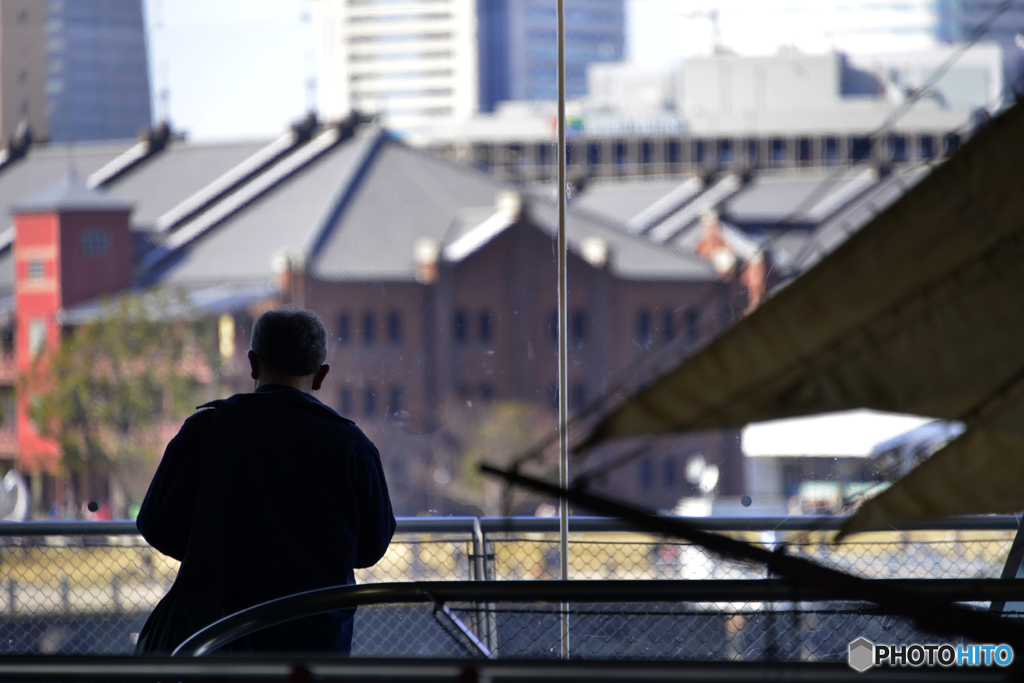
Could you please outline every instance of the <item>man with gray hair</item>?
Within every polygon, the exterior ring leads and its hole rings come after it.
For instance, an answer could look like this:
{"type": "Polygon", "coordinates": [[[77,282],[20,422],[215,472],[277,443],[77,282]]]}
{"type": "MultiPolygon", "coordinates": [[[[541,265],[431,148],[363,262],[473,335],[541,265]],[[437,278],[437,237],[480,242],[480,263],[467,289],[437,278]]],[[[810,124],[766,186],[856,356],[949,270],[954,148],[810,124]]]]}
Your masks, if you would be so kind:
{"type": "MultiPolygon", "coordinates": [[[[248,355],[255,392],[208,403],[187,420],[167,448],[136,520],[139,531],[157,550],[183,562],[174,586],[154,612],[141,633],[137,653],[161,653],[172,649],[189,635],[222,616],[285,595],[341,584],[354,584],[354,568],[373,566],[384,554],[396,527],[378,450],[354,424],[309,394],[319,389],[328,373],[326,331],[320,318],[311,311],[283,308],[266,312],[254,323],[248,355]]],[[[348,652],[351,644],[353,611],[340,611],[297,620],[261,631],[233,645],[235,651],[280,652],[348,652]]]]}

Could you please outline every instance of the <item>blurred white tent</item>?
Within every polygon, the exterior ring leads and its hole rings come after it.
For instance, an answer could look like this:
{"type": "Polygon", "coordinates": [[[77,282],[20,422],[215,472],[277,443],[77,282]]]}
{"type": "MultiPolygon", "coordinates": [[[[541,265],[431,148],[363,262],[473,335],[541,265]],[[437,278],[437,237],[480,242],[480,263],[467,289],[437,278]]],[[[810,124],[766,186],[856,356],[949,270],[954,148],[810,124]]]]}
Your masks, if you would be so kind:
{"type": "Polygon", "coordinates": [[[871,410],[860,409],[803,417],[774,420],[748,424],[742,431],[742,450],[747,457],[841,457],[866,458],[874,454],[877,445],[895,438],[932,421],[930,418],[886,413],[871,410]]]}
{"type": "Polygon", "coordinates": [[[704,349],[662,374],[598,419],[577,451],[614,437],[747,425],[752,422],[861,408],[963,421],[967,430],[893,486],[864,505],[845,527],[844,534],[948,514],[1010,512],[1024,509],[1024,186],[1024,107],[1016,105],[991,121],[952,157],[835,250],[704,349]]]}

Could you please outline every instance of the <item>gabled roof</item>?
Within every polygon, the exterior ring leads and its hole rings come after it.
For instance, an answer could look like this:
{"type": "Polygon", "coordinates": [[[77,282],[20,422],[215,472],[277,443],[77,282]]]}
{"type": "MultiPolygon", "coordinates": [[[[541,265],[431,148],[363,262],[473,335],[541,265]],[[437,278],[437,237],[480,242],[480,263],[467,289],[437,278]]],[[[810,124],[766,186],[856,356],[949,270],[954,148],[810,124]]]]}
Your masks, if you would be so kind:
{"type": "Polygon", "coordinates": [[[317,278],[327,280],[358,280],[411,281],[416,277],[413,244],[422,237],[442,241],[459,213],[466,208],[493,207],[497,193],[511,186],[477,170],[448,162],[431,153],[412,148],[386,135],[371,158],[367,160],[363,173],[351,178],[359,185],[338,189],[338,202],[322,224],[318,244],[311,246],[310,272],[317,278]]]}
{"type": "Polygon", "coordinates": [[[897,170],[870,187],[853,201],[831,215],[816,228],[796,256],[793,269],[797,271],[806,270],[845,241],[850,235],[857,231],[894,202],[926,176],[932,168],[932,164],[922,164],[897,170]]]}
{"type": "MultiPolygon", "coordinates": [[[[621,225],[594,214],[578,210],[569,210],[566,215],[566,228],[568,247],[578,253],[582,253],[582,241],[587,238],[600,238],[608,244],[610,269],[618,277],[629,280],[680,280],[698,282],[718,281],[719,277],[710,264],[692,253],[670,249],[652,242],[645,237],[632,234],[621,225]]],[[[557,232],[557,203],[545,199],[532,203],[531,215],[537,223],[553,235],[557,232]]]]}
{"type": "Polygon", "coordinates": [[[755,172],[740,191],[723,203],[720,211],[732,223],[749,229],[780,223],[816,225],[864,191],[878,182],[878,174],[873,168],[856,166],[843,169],[790,169],[771,172],[755,172]]]}
{"type": "MultiPolygon", "coordinates": [[[[231,197],[213,206],[204,215],[216,216],[216,220],[197,219],[195,229],[186,223],[145,259],[142,280],[190,287],[213,282],[266,282],[274,276],[273,260],[283,254],[303,263],[314,278],[329,281],[416,281],[414,245],[426,237],[449,249],[446,256],[458,261],[491,239],[512,221],[494,217],[496,196],[515,188],[473,168],[458,165],[398,141],[385,131],[374,129],[312,155],[293,171],[275,179],[274,174],[289,167],[290,158],[251,184],[266,185],[251,203],[233,208],[231,197]]],[[[570,247],[579,253],[583,239],[598,236],[611,246],[611,272],[626,279],[677,279],[706,281],[718,279],[707,263],[691,255],[676,253],[629,234],[623,225],[571,207],[566,220],[570,247]]],[[[549,198],[530,197],[528,214],[538,227],[554,235],[558,209],[549,198]]],[[[294,156],[298,160],[318,146],[316,139],[294,156]]]]}
{"type": "Polygon", "coordinates": [[[12,221],[11,209],[13,205],[56,183],[73,172],[81,178],[85,178],[132,146],[133,141],[117,141],[106,143],[89,144],[32,146],[26,157],[0,169],[0,232],[8,228],[12,221]]]}
{"type": "Polygon", "coordinates": [[[220,143],[191,143],[183,141],[172,141],[167,147],[124,175],[120,176],[104,187],[111,197],[117,197],[134,203],[136,207],[132,222],[135,228],[151,229],[159,217],[196,192],[205,187],[224,173],[270,144],[270,140],[220,143]]]}
{"type": "Polygon", "coordinates": [[[452,263],[461,261],[478,250],[516,222],[519,217],[517,210],[506,207],[498,207],[497,210],[489,209],[470,210],[463,213],[454,223],[445,238],[442,256],[445,261],[452,263]],[[473,214],[477,214],[477,219],[473,221],[473,214]],[[486,212],[490,215],[481,215],[486,212]]]}
{"type": "Polygon", "coordinates": [[[727,229],[771,251],[773,272],[785,276],[807,268],[910,188],[930,166],[926,164],[896,167],[887,177],[880,178],[876,170],[866,166],[827,168],[759,169],[743,180],[731,174],[706,183],[693,176],[671,179],[655,178],[589,182],[580,196],[574,199],[573,206],[580,207],[624,223],[629,230],[682,252],[692,253],[700,235],[699,216],[704,209],[717,208],[727,229]]]}
{"type": "MultiPolygon", "coordinates": [[[[673,251],[653,244],[648,240],[631,234],[620,225],[609,221],[600,216],[577,210],[567,210],[566,217],[567,248],[580,257],[586,258],[585,240],[599,239],[607,248],[607,259],[612,273],[621,279],[643,281],[661,281],[665,280],[707,282],[719,279],[711,265],[690,253],[673,251]]],[[[442,254],[447,262],[459,261],[476,252],[499,234],[516,223],[518,216],[516,211],[500,206],[496,209],[474,209],[463,212],[445,236],[442,254]]],[[[544,197],[530,197],[525,211],[529,222],[555,239],[558,223],[557,204],[544,197]]]]}
{"type": "MultiPolygon", "coordinates": [[[[352,193],[347,206],[339,208],[337,219],[310,263],[316,278],[336,280],[374,280],[413,281],[416,274],[413,245],[420,238],[434,239],[450,251],[446,256],[461,257],[482,246],[476,242],[490,239],[512,222],[494,207],[497,196],[513,187],[475,169],[454,164],[430,153],[412,148],[387,137],[366,170],[357,191],[352,193]]],[[[619,277],[641,280],[652,279],[717,280],[714,271],[700,258],[667,250],[628,233],[625,226],[592,213],[570,206],[566,218],[568,247],[580,254],[582,239],[598,236],[611,246],[611,271],[619,277]]],[[[534,195],[526,198],[528,219],[553,236],[557,228],[557,204],[546,196],[534,195]]]]}
{"type": "Polygon", "coordinates": [[[81,180],[74,176],[65,176],[64,178],[26,199],[15,204],[12,208],[13,213],[38,213],[76,211],[93,212],[130,211],[133,204],[110,196],[103,192],[87,188],[81,180]]]}
{"type": "Polygon", "coordinates": [[[307,159],[287,160],[279,167],[254,180],[249,201],[240,201],[229,197],[204,212],[214,218],[208,220],[201,214],[192,225],[184,226],[171,236],[165,249],[148,260],[148,268],[139,277],[145,282],[188,286],[226,282],[265,282],[273,276],[272,261],[276,255],[287,251],[296,256],[304,253],[304,246],[313,238],[324,216],[332,211],[339,188],[347,186],[346,179],[366,151],[374,146],[380,133],[372,132],[347,139],[335,145],[318,149],[312,141],[302,152],[319,151],[307,159]]]}
{"type": "Polygon", "coordinates": [[[623,224],[629,224],[641,217],[653,207],[664,201],[666,214],[680,206],[702,189],[702,185],[695,176],[686,176],[681,178],[657,179],[597,180],[588,182],[582,192],[570,201],[573,207],[604,216],[623,224]],[[671,201],[677,196],[676,201],[671,201]]]}

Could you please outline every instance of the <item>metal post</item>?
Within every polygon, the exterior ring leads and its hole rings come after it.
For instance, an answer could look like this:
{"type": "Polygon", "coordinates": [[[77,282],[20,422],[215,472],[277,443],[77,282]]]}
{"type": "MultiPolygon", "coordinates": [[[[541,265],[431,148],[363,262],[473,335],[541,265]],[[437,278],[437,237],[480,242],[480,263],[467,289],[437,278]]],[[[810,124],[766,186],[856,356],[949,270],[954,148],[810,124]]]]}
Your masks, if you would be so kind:
{"type": "Polygon", "coordinates": [[[473,562],[471,566],[472,578],[475,581],[487,580],[484,567],[484,549],[482,529],[480,523],[479,518],[473,518],[472,540],[473,556],[473,562]]]}
{"type": "MultiPolygon", "coordinates": [[[[558,234],[557,238],[558,266],[558,402],[559,424],[559,481],[563,488],[568,487],[567,424],[567,366],[567,256],[565,226],[566,200],[566,174],[565,47],[564,0],[557,0],[557,36],[558,142],[558,234]]],[[[560,571],[562,580],[568,580],[568,500],[563,497],[560,501],[560,571]]],[[[561,606],[561,655],[564,660],[569,658],[569,629],[568,602],[563,602],[561,606]]]]}
{"type": "MultiPolygon", "coordinates": [[[[493,573],[489,570],[488,559],[488,545],[478,517],[473,519],[472,539],[474,560],[472,567],[475,581],[484,581],[493,579],[493,573]]],[[[491,653],[497,656],[498,648],[498,640],[494,617],[495,603],[477,603],[478,617],[478,638],[484,642],[491,653]]]]}

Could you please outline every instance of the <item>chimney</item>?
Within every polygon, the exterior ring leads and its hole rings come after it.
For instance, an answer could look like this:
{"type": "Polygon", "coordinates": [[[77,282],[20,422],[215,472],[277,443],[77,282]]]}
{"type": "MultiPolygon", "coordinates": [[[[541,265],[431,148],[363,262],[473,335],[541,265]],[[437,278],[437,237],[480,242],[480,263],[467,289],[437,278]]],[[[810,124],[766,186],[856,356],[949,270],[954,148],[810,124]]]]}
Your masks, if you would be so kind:
{"type": "Polygon", "coordinates": [[[720,278],[727,282],[734,280],[737,263],[737,256],[727,243],[724,238],[718,212],[713,209],[707,209],[701,213],[700,220],[702,231],[701,239],[695,250],[696,254],[713,265],[720,278]]]}
{"type": "Polygon", "coordinates": [[[271,265],[275,286],[280,293],[282,302],[292,304],[300,308],[304,307],[305,260],[303,255],[292,251],[286,248],[278,251],[271,257],[271,265]]]}
{"type": "Polygon", "coordinates": [[[440,245],[438,241],[430,238],[420,238],[415,241],[413,248],[417,282],[428,285],[436,283],[438,276],[438,264],[440,256],[440,245]]]}
{"type": "Polygon", "coordinates": [[[610,254],[610,248],[608,242],[604,239],[600,237],[591,236],[583,239],[581,243],[581,252],[584,259],[589,263],[596,268],[604,268],[608,265],[610,254]]]}

